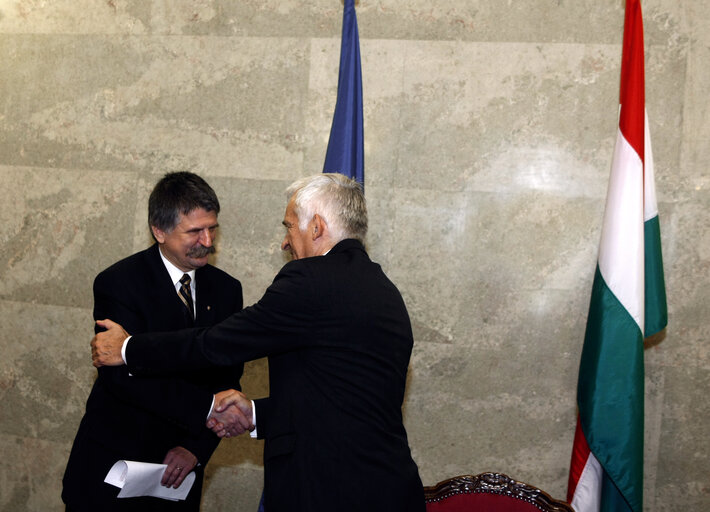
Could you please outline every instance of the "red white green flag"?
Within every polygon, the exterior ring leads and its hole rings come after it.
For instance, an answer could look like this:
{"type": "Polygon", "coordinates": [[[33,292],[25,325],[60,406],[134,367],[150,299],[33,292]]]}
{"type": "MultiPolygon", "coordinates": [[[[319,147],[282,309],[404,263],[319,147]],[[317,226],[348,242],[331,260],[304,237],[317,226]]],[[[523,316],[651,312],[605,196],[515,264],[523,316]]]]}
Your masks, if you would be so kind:
{"type": "Polygon", "coordinates": [[[621,76],[619,124],[608,189],[597,266],[594,279],[579,374],[577,397],[579,412],[569,477],[568,500],[577,512],[642,511],[643,491],[644,381],[643,339],[662,330],[667,325],[667,312],[651,148],[645,105],[643,30],[640,0],[626,0],[621,76]]]}

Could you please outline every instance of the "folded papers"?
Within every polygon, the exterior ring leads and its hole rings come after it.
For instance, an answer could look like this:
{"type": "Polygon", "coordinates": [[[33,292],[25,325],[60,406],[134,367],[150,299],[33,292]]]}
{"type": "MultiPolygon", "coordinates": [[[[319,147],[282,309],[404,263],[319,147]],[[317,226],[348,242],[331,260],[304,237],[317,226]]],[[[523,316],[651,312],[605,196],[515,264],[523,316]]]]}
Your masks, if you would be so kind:
{"type": "Polygon", "coordinates": [[[110,469],[104,481],[121,489],[117,498],[125,498],[143,496],[151,496],[174,501],[185,500],[195,480],[195,471],[189,473],[177,489],[161,485],[161,480],[167,465],[122,460],[118,460],[110,469]]]}

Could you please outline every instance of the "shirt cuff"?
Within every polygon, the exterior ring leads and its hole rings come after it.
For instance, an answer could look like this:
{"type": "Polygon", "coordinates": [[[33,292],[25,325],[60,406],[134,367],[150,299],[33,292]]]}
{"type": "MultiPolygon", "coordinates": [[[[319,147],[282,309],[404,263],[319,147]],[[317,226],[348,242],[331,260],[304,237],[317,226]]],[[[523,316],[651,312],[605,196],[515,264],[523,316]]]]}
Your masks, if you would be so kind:
{"type": "Polygon", "coordinates": [[[126,349],[128,341],[131,339],[131,336],[128,336],[124,341],[122,346],[121,353],[121,354],[124,364],[127,364],[126,355],[126,349]]]}
{"type": "Polygon", "coordinates": [[[206,421],[209,420],[210,417],[214,409],[214,407],[216,396],[214,395],[213,394],[211,406],[208,413],[206,421]]]}
{"type": "Polygon", "coordinates": [[[250,432],[250,437],[254,439],[258,438],[257,437],[257,433],[256,424],[257,424],[256,417],[256,411],[255,404],[253,400],[251,400],[252,408],[252,421],[255,427],[253,431],[250,432]]]}

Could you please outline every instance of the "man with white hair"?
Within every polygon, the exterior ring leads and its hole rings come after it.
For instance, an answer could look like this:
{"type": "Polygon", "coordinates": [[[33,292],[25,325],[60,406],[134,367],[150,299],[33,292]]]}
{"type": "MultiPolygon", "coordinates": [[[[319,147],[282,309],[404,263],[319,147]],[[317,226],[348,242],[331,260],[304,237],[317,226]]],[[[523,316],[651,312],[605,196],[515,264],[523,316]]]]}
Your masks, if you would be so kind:
{"type": "MultiPolygon", "coordinates": [[[[265,356],[269,356],[270,396],[255,402],[257,436],[265,439],[264,462],[265,475],[264,496],[266,512],[297,511],[424,511],[423,490],[417,467],[411,456],[401,412],[407,371],[413,343],[409,317],[400,293],[375,262],[370,261],[363,244],[367,229],[367,210],[362,189],[355,181],[338,174],[322,174],[299,180],[287,189],[289,199],[283,223],[287,231],[281,247],[294,258],[282,268],[259,302],[211,328],[164,334],[140,334],[124,342],[128,335],[117,323],[100,322],[110,329],[95,336],[91,347],[95,366],[128,364],[129,371],[136,374],[178,372],[187,369],[230,366],[265,356]]],[[[248,401],[236,391],[231,398],[216,405],[218,410],[234,402],[244,411],[247,425],[254,419],[248,401]]],[[[240,424],[213,426],[222,435],[241,433],[245,421],[240,424]]]]}

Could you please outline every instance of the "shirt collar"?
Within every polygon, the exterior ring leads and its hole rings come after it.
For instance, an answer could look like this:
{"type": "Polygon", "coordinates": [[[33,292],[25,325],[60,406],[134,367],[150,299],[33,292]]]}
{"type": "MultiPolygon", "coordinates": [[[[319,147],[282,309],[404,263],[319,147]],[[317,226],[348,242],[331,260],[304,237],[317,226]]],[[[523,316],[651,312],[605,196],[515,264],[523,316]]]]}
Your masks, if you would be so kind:
{"type": "Polygon", "coordinates": [[[159,252],[162,260],[169,274],[174,285],[178,283],[184,274],[188,274],[191,279],[191,287],[194,290],[195,269],[187,272],[182,271],[173,264],[163,255],[162,251],[159,247],[159,252]]]}

